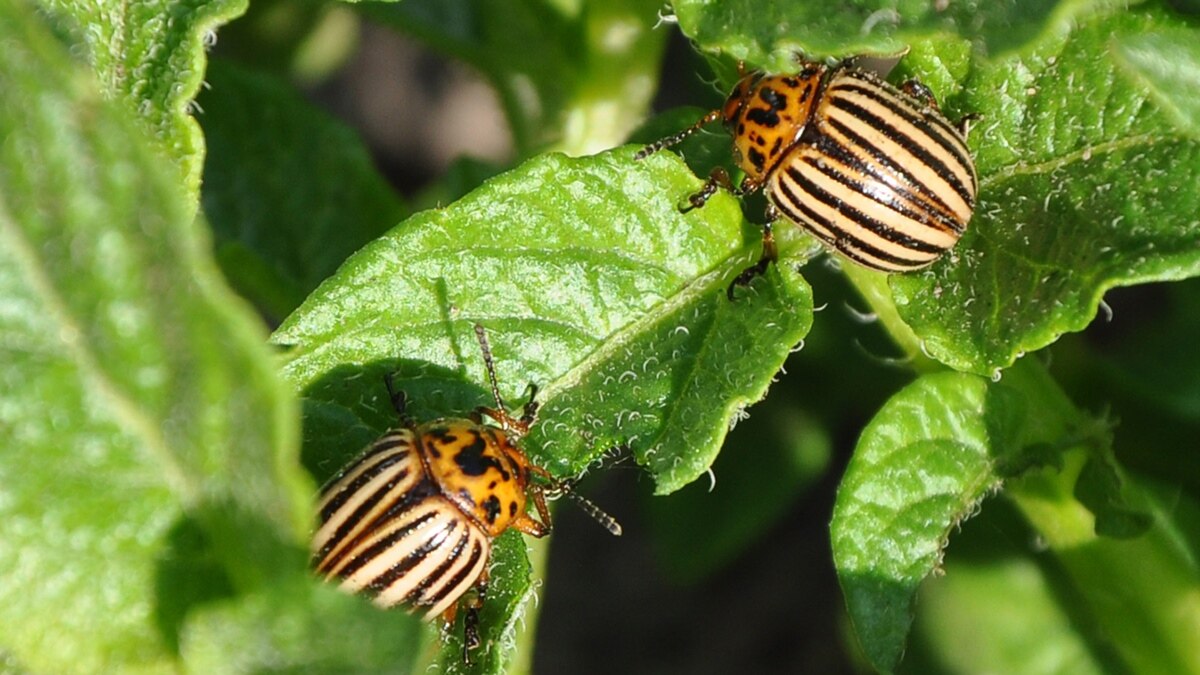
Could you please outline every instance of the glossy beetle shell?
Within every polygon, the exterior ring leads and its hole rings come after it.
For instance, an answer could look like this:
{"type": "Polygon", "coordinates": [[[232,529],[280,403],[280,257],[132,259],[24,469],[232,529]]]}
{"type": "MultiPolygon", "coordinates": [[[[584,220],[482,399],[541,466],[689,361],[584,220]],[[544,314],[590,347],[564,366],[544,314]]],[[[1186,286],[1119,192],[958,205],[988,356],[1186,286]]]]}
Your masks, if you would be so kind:
{"type": "Polygon", "coordinates": [[[368,593],[381,607],[404,605],[430,619],[449,610],[483,576],[490,556],[492,539],[511,527],[541,537],[549,528],[526,515],[526,494],[531,488],[529,461],[504,430],[463,419],[451,419],[390,431],[369,447],[366,453],[349,465],[322,490],[319,511],[319,526],[313,540],[314,564],[319,573],[340,580],[345,590],[368,593]]]}
{"type": "Polygon", "coordinates": [[[886,271],[904,271],[923,268],[954,246],[970,221],[976,200],[977,178],[963,133],[941,115],[931,97],[922,100],[891,85],[872,74],[843,65],[832,69],[808,63],[799,74],[767,76],[755,72],[740,80],[721,111],[724,122],[734,136],[734,157],[754,186],[764,186],[769,199],[780,213],[859,264],[886,271]]]}

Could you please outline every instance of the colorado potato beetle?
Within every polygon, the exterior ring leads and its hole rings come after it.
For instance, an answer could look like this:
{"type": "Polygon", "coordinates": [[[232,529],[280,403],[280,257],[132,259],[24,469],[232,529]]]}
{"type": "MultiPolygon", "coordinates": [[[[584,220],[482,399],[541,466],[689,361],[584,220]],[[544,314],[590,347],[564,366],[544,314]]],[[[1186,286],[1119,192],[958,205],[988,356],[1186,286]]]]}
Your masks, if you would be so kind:
{"type": "Polygon", "coordinates": [[[762,273],[777,256],[771,225],[781,214],[851,260],[866,267],[895,273],[925,268],[955,245],[971,218],[976,200],[977,176],[965,139],[969,117],[954,125],[942,115],[930,90],[913,79],[898,88],[845,62],[834,67],[803,61],[800,72],[789,75],[768,75],[739,68],[739,80],[721,109],[711,111],[691,127],[647,146],[636,154],[637,160],[678,143],[711,122],[721,120],[733,136],[733,158],[746,177],[735,189],[725,168],[715,168],[702,189],[689,197],[690,208],[700,208],[720,188],[741,196],[765,187],[768,203],[763,232],[763,252],[757,264],[742,272],[729,287],[729,294],[762,273]]]}
{"type": "Polygon", "coordinates": [[[571,483],[558,480],[531,462],[519,444],[536,419],[535,387],[519,418],[508,412],[500,396],[491,352],[483,326],[475,325],[496,408],[479,407],[466,418],[444,418],[418,424],[407,415],[405,393],[394,388],[391,375],[385,378],[389,397],[403,424],[383,435],[327,483],[320,492],[318,526],[312,541],[313,567],[328,580],[338,579],[345,590],[367,594],[381,607],[403,606],[429,620],[440,615],[451,627],[461,601],[473,587],[475,593],[465,604],[463,658],[469,662],[469,650],[479,647],[478,615],[486,596],[493,539],[511,528],[537,538],[550,534],[553,525],[546,500],[564,494],[573,499],[615,536],[622,532],[615,520],[573,491],[571,483]],[[526,513],[527,499],[535,506],[539,520],[526,513]]]}

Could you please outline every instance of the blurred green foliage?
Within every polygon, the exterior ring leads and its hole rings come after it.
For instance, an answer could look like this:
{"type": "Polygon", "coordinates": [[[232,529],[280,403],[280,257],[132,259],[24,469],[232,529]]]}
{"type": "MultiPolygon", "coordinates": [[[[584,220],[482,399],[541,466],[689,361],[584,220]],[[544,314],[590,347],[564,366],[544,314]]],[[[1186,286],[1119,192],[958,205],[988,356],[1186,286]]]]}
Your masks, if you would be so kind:
{"type": "MultiPolygon", "coordinates": [[[[192,2],[93,5],[0,0],[0,379],[0,441],[0,668],[17,672],[425,672],[528,672],[546,550],[530,558],[518,533],[499,538],[479,657],[465,667],[457,637],[321,585],[305,569],[313,487],[394,421],[380,379],[395,371],[420,417],[462,414],[489,399],[470,324],[487,325],[506,399],[537,383],[543,408],[526,447],[535,461],[563,478],[621,462],[640,467],[659,494],[640,505],[662,570],[675,584],[703,584],[750,551],[784,551],[791,506],[828,488],[829,548],[846,603],[847,650],[882,672],[1200,672],[1200,477],[1200,363],[1190,337],[1200,333],[1200,104],[1200,39],[1190,3],[1080,1],[775,3],[620,0],[411,0],[390,4],[192,2]],[[783,259],[730,303],[724,289],[758,254],[762,200],[717,195],[704,209],[678,210],[713,165],[729,164],[728,139],[716,129],[642,162],[631,147],[680,129],[719,100],[739,61],[776,71],[793,67],[797,52],[813,59],[904,52],[895,78],[918,77],[934,89],[947,116],[981,115],[969,138],[981,177],[978,210],[958,248],[927,271],[892,278],[839,265],[796,228],[776,226],[783,259]],[[411,201],[398,198],[358,135],[305,98],[351,55],[364,21],[395,29],[476,70],[496,91],[515,143],[510,167],[463,159],[411,201]],[[650,117],[668,36],[677,28],[701,56],[662,82],[687,84],[695,106],[650,117]]],[[[787,594],[811,581],[797,575],[761,580],[787,594]]]]}

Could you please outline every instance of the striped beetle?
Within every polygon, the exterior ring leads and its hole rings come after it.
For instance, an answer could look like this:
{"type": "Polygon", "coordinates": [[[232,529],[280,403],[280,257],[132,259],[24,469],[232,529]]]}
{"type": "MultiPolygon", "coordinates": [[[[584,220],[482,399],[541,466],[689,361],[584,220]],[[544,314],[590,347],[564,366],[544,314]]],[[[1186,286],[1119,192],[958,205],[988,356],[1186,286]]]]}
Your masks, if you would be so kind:
{"type": "Polygon", "coordinates": [[[676,144],[719,118],[733,135],[733,158],[746,177],[735,189],[725,168],[715,168],[701,190],[689,197],[690,208],[700,208],[720,188],[741,196],[765,187],[768,200],[763,236],[763,252],[758,263],[742,272],[729,287],[728,294],[764,272],[777,255],[771,225],[781,214],[857,264],[888,272],[902,272],[924,268],[954,246],[968,224],[975,206],[977,177],[965,140],[969,116],[953,126],[940,112],[930,89],[913,79],[896,88],[875,75],[844,63],[831,68],[818,63],[802,61],[801,71],[793,75],[768,75],[739,68],[740,79],[721,109],[710,111],[690,128],[646,146],[635,156],[637,160],[676,144]]]}
{"type": "Polygon", "coordinates": [[[475,593],[465,604],[463,660],[469,663],[469,651],[479,647],[478,614],[486,596],[493,539],[511,528],[540,539],[551,532],[552,520],[545,500],[566,494],[614,535],[621,535],[620,524],[573,490],[573,482],[559,480],[531,462],[518,443],[536,420],[535,386],[519,418],[507,411],[500,396],[492,355],[483,326],[475,325],[496,408],[478,407],[467,419],[445,418],[418,424],[405,413],[406,395],[394,388],[391,375],[384,378],[391,401],[403,424],[383,435],[321,488],[318,525],[312,543],[314,569],[327,580],[340,579],[341,589],[368,594],[382,608],[404,605],[428,621],[441,614],[447,628],[453,625],[461,599],[474,587],[475,593]],[[527,499],[532,499],[540,520],[526,513],[527,499]],[[499,426],[484,424],[485,417],[499,426]]]}

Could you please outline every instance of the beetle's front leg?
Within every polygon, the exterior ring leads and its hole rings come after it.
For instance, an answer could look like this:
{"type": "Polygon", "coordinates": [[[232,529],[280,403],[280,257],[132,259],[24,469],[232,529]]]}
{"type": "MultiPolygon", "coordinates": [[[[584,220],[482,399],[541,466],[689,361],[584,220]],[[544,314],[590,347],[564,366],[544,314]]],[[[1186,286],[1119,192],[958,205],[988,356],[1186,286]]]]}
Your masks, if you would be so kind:
{"type": "Polygon", "coordinates": [[[754,265],[743,270],[730,284],[727,289],[727,297],[731,302],[734,298],[734,289],[739,286],[747,286],[754,278],[764,274],[771,263],[777,260],[778,254],[773,235],[773,222],[781,216],[774,204],[768,202],[764,217],[762,241],[762,253],[758,261],[754,265]]]}

